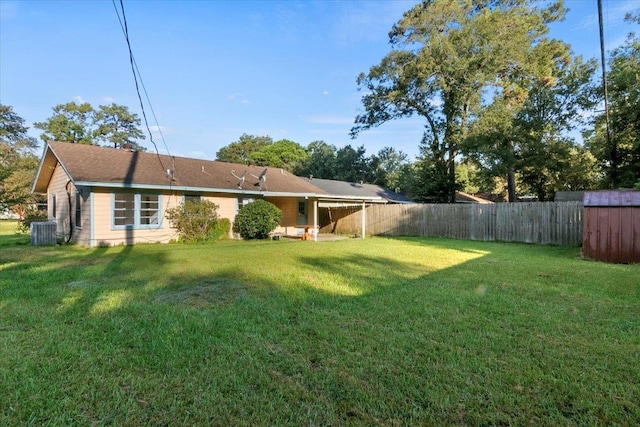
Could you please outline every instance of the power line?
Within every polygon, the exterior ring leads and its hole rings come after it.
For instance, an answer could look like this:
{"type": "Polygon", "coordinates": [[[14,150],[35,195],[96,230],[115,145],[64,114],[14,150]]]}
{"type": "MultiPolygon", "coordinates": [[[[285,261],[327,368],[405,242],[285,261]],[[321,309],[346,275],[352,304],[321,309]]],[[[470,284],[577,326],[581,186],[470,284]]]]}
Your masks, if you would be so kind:
{"type": "MultiPolygon", "coordinates": [[[[130,63],[135,84],[136,91],[139,101],[145,125],[149,135],[150,140],[153,145],[162,168],[165,170],[165,168],[160,157],[157,145],[153,138],[148,121],[144,106],[143,100],[140,91],[138,80],[139,79],[149,106],[165,148],[170,157],[173,159],[162,132],[153,108],[147,91],[133,54],[130,41],[129,39],[128,28],[124,9],[123,0],[120,0],[120,6],[122,15],[121,19],[115,0],[111,0],[113,5],[126,41],[128,49],[130,63]]],[[[172,164],[172,167],[175,171],[175,164],[172,164]]]]}

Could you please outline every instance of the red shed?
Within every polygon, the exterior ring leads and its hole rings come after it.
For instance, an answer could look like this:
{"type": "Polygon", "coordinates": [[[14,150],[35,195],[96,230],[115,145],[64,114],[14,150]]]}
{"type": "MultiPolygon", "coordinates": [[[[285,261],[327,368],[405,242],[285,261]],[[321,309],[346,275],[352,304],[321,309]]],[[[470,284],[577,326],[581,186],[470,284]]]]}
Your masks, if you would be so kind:
{"type": "Polygon", "coordinates": [[[609,190],[585,192],[583,199],[583,240],[582,251],[584,256],[600,261],[616,263],[640,263],[640,190],[609,190]]]}

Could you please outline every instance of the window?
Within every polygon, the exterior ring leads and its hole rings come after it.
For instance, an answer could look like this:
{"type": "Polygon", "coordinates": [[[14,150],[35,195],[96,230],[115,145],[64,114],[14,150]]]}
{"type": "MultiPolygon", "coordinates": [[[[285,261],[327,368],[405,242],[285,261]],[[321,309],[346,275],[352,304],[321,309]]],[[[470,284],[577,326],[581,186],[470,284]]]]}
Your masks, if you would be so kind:
{"type": "Polygon", "coordinates": [[[159,195],[155,194],[138,194],[122,193],[113,195],[113,228],[120,228],[129,227],[138,228],[152,228],[160,226],[160,211],[161,199],[159,195]]]}
{"type": "Polygon", "coordinates": [[[56,199],[56,194],[52,194],[52,218],[55,219],[56,217],[57,206],[56,199]]]}
{"type": "Polygon", "coordinates": [[[148,226],[149,225],[159,225],[159,195],[140,195],[140,224],[148,226]]]}
{"type": "Polygon", "coordinates": [[[237,204],[236,215],[240,209],[245,206],[253,202],[254,202],[254,198],[238,198],[237,200],[237,204]]]}
{"type": "Polygon", "coordinates": [[[82,197],[80,193],[76,193],[75,200],[75,227],[80,228],[82,228],[82,197]]]}
{"type": "Polygon", "coordinates": [[[307,205],[306,200],[299,200],[298,203],[298,215],[306,217],[307,213],[307,205]]]}
{"type": "Polygon", "coordinates": [[[185,194],[184,197],[184,202],[186,205],[186,202],[197,202],[201,201],[201,197],[200,195],[192,194],[185,194]]]}

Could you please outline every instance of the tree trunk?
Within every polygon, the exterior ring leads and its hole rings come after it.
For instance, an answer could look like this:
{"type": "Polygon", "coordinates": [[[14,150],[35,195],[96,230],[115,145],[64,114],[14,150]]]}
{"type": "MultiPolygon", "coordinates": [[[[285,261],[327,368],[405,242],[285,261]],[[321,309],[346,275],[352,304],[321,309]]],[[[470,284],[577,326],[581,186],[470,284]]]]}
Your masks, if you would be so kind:
{"type": "Polygon", "coordinates": [[[515,202],[516,200],[516,188],[515,173],[515,169],[514,165],[510,165],[508,173],[508,179],[507,183],[508,189],[508,201],[511,202],[515,202]]]}

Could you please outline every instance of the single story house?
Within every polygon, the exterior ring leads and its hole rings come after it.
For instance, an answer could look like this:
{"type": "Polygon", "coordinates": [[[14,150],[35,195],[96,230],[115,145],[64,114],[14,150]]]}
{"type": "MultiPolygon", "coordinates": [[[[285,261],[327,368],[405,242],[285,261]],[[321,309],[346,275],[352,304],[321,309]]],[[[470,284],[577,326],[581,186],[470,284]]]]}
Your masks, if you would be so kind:
{"type": "Polygon", "coordinates": [[[285,235],[295,235],[308,226],[317,237],[319,204],[324,203],[339,203],[360,204],[363,208],[366,204],[380,201],[380,196],[354,195],[331,195],[317,186],[280,168],[251,166],[106,147],[59,142],[49,142],[45,147],[32,189],[36,193],[46,194],[48,219],[55,222],[58,237],[70,242],[93,247],[97,246],[142,243],[164,243],[178,238],[177,233],[165,216],[167,210],[180,205],[190,199],[204,199],[218,204],[218,215],[233,221],[239,209],[246,204],[260,198],[275,204],[283,213],[282,221],[276,231],[285,235]]]}

